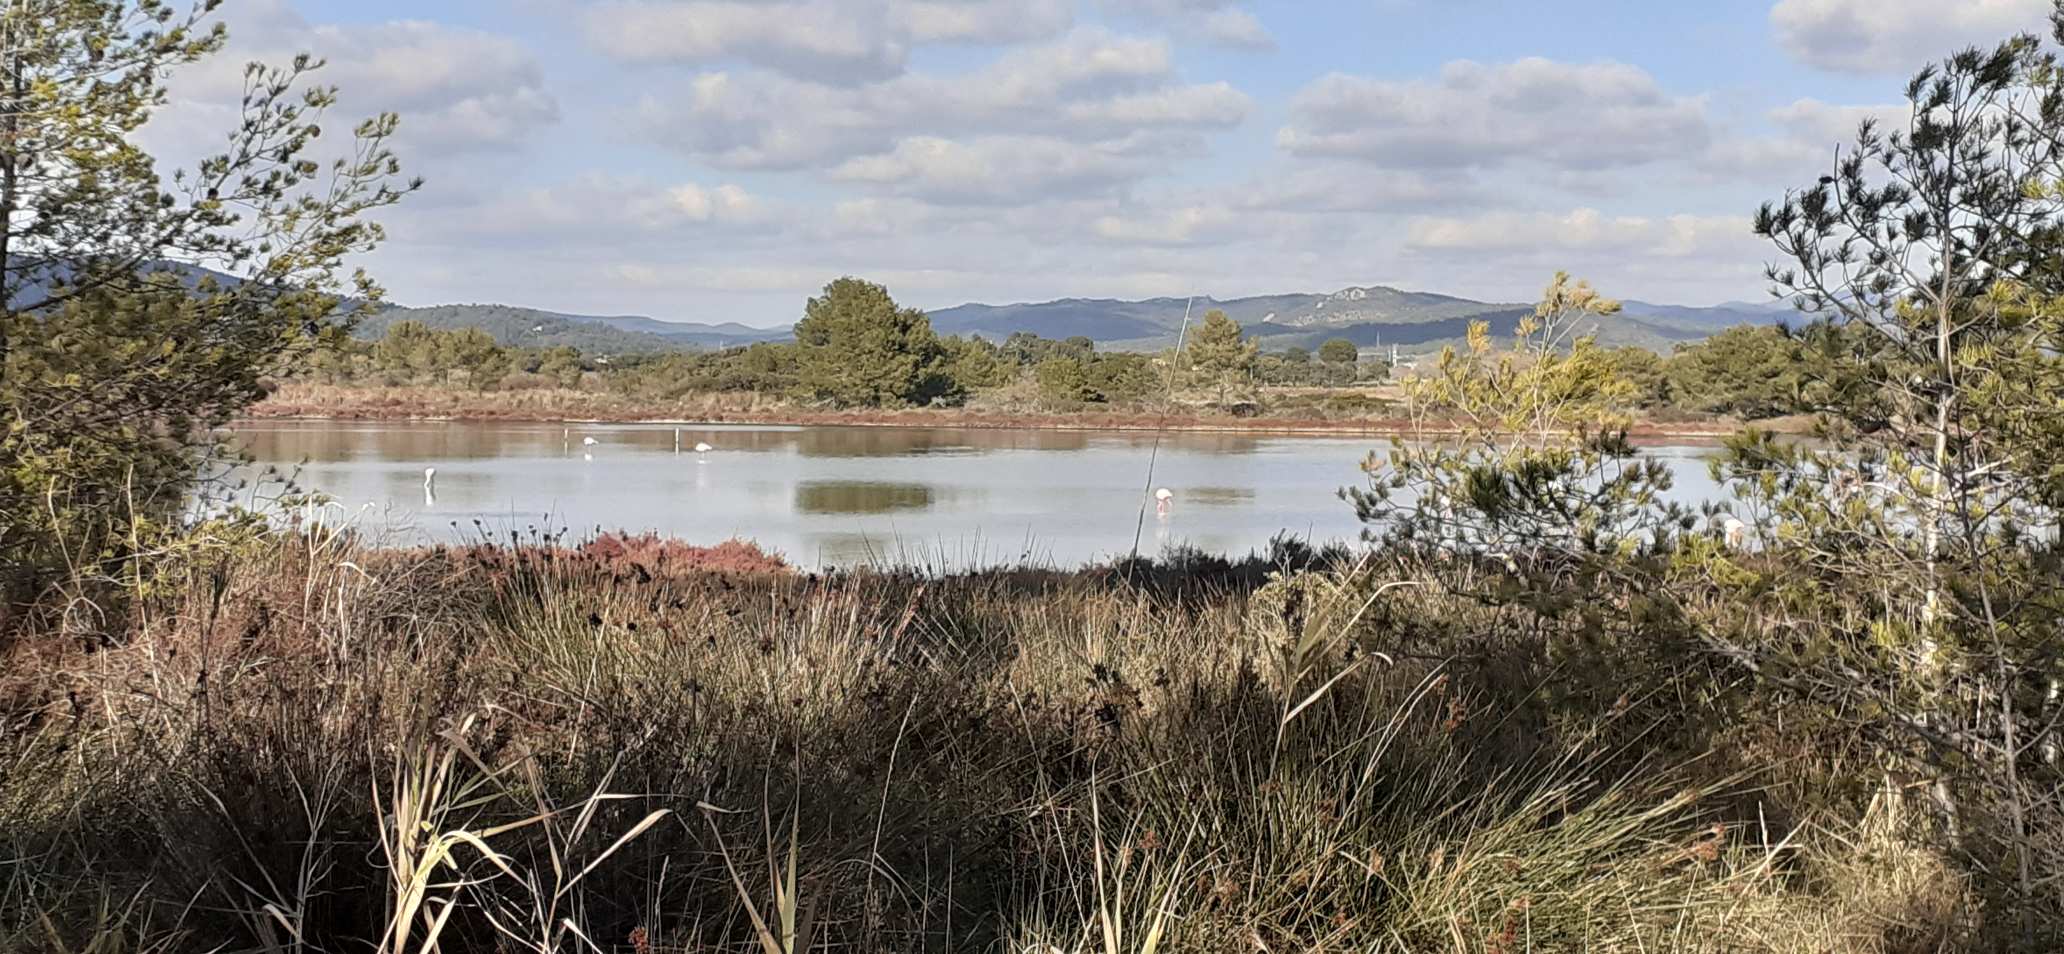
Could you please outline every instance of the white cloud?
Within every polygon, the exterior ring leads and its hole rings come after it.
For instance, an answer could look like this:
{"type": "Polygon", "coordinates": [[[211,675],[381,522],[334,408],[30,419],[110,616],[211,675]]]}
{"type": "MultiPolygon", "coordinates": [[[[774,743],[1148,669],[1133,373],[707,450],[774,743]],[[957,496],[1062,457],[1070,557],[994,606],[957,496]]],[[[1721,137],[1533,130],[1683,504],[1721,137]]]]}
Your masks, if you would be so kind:
{"type": "MultiPolygon", "coordinates": [[[[684,265],[676,262],[630,261],[599,265],[593,272],[599,280],[624,282],[649,291],[672,292],[777,293],[799,311],[802,301],[841,274],[840,268],[779,262],[718,265],[684,265]]],[[[912,301],[909,293],[935,290],[995,278],[995,274],[975,270],[924,268],[885,268],[867,270],[865,278],[885,285],[906,303],[912,301]]]]}
{"type": "Polygon", "coordinates": [[[1275,40],[1258,19],[1245,10],[1225,9],[1212,12],[1204,16],[1200,30],[1204,36],[1223,45],[1245,49],[1266,50],[1275,48],[1275,40]]]}
{"type": "Polygon", "coordinates": [[[760,208],[758,200],[741,187],[734,184],[726,184],[710,189],[692,183],[670,187],[665,193],[669,203],[687,221],[699,223],[718,222],[747,224],[760,220],[760,208]]]}
{"type": "Polygon", "coordinates": [[[888,15],[893,26],[915,43],[963,42],[968,43],[1013,43],[1051,37],[1064,31],[1073,21],[1071,0],[903,0],[890,5],[888,15]]]}
{"type": "Polygon", "coordinates": [[[700,63],[739,59],[795,75],[837,81],[879,79],[902,73],[908,50],[907,38],[892,33],[886,20],[833,2],[759,2],[639,0],[618,0],[590,7],[581,18],[582,26],[591,44],[606,55],[631,62],[700,63]]]}
{"type": "Polygon", "coordinates": [[[1417,287],[1488,300],[1531,300],[1542,281],[1559,269],[1590,280],[1606,295],[1678,303],[1712,302],[1754,297],[1763,286],[1762,265],[1773,256],[1769,245],[1754,235],[1747,216],[1688,214],[1614,214],[1590,208],[1577,208],[1566,212],[1500,211],[1474,215],[1421,217],[1408,222],[1397,262],[1417,287]]]}
{"type": "Polygon", "coordinates": [[[1014,103],[1046,98],[1067,92],[1094,92],[1133,88],[1165,79],[1173,73],[1173,54],[1166,40],[1125,36],[1094,28],[1083,28],[1056,42],[1012,50],[967,79],[976,86],[993,86],[993,92],[977,92],[981,99],[1014,103]]]}
{"type": "Polygon", "coordinates": [[[1171,53],[1164,42],[1117,36],[1098,29],[1081,29],[1058,41],[1014,49],[985,66],[961,75],[910,73],[876,84],[831,86],[763,72],[709,73],[696,77],[680,95],[649,95],[634,111],[633,124],[643,134],[699,160],[731,168],[770,169],[828,168],[895,151],[903,141],[918,137],[957,141],[986,136],[1043,137],[1096,147],[1107,152],[1141,152],[1140,143],[1159,137],[1238,125],[1251,107],[1248,97],[1224,83],[1185,85],[1175,79],[1171,53]]]}
{"type": "Polygon", "coordinates": [[[1617,63],[1573,64],[1531,57],[1501,66],[1459,60],[1444,65],[1435,81],[1394,82],[1332,73],[1301,89],[1291,100],[1292,121],[1278,133],[1278,144],[1293,155],[1347,157],[1396,168],[1488,167],[1525,161],[1573,169],[1617,167],[1698,154],[1711,137],[1703,99],[1668,95],[1644,69],[1617,63]]]}
{"type": "Polygon", "coordinates": [[[1170,126],[1193,127],[1230,127],[1242,121],[1250,108],[1250,99],[1227,83],[1217,82],[1208,84],[1166,87],[1150,91],[1068,103],[1063,111],[1066,118],[1081,125],[1100,129],[1107,128],[1170,126]]]}
{"type": "Polygon", "coordinates": [[[753,230],[780,225],[779,210],[737,184],[657,183],[645,178],[596,172],[553,184],[486,194],[448,195],[445,207],[430,209],[403,207],[399,214],[410,216],[411,231],[418,236],[492,243],[531,243],[547,235],[563,242],[605,243],[629,238],[643,243],[667,234],[685,238],[701,233],[753,230]]]}
{"type": "Polygon", "coordinates": [[[1769,111],[1768,118],[1779,134],[1759,136],[1740,136],[1717,140],[1698,165],[1709,178],[1759,182],[1768,185],[1797,184],[1796,180],[1823,174],[1833,167],[1837,148],[1852,144],[1863,120],[1876,119],[1882,132],[1903,128],[1912,112],[1908,104],[1880,105],[1837,105],[1810,98],[1803,98],[1769,111]]]}
{"type": "Polygon", "coordinates": [[[1299,160],[1282,167],[1269,169],[1259,176],[1234,199],[1235,206],[1249,210],[1363,215],[1461,208],[1486,204],[1492,199],[1482,180],[1457,169],[1389,170],[1374,172],[1358,163],[1299,160]]]}
{"type": "Polygon", "coordinates": [[[830,221],[816,226],[817,237],[836,239],[864,236],[873,237],[915,234],[940,219],[941,207],[920,200],[897,197],[869,196],[838,201],[833,206],[830,221]]]}
{"type": "Polygon", "coordinates": [[[1835,105],[1811,98],[1802,98],[1770,111],[1771,120],[1799,139],[1818,144],[1830,145],[1839,142],[1852,142],[1862,123],[1867,120],[1876,120],[1881,131],[1903,128],[1912,114],[1911,106],[1905,103],[1878,105],[1835,105]]]}
{"type": "Polygon", "coordinates": [[[2021,32],[2041,31],[2052,5],[2050,0],[1778,0],[1768,15],[1779,44],[1800,61],[1825,69],[1849,72],[1910,72],[1961,47],[1995,42],[2021,32]]]}
{"type": "Polygon", "coordinates": [[[801,294],[826,280],[824,270],[804,266],[770,265],[685,266],[670,263],[622,262],[604,266],[600,269],[602,277],[653,290],[740,292],[792,292],[801,294]]]}
{"type": "Polygon", "coordinates": [[[1232,209],[1222,205],[1191,205],[1171,210],[1141,214],[1101,216],[1091,226],[1098,237],[1112,242],[1176,246],[1191,245],[1233,236],[1242,218],[1232,209]]]}
{"type": "Polygon", "coordinates": [[[900,192],[940,202],[977,204],[1019,202],[1057,195],[1099,191],[1142,175],[1146,170],[1139,158],[1101,148],[1044,137],[1026,136],[983,137],[965,141],[925,136],[903,139],[890,152],[847,160],[832,171],[833,178],[887,185],[900,192]]]}
{"type": "Polygon", "coordinates": [[[1421,217],[1409,223],[1406,247],[1414,251],[1448,253],[1537,251],[1551,256],[1576,251],[1682,258],[1756,244],[1746,217],[1677,215],[1660,218],[1637,216],[1608,216],[1595,209],[1581,208],[1565,214],[1525,212],[1496,212],[1467,217],[1421,217]]]}
{"type": "Polygon", "coordinates": [[[1103,0],[1103,8],[1118,14],[1150,21],[1183,35],[1194,36],[1215,44],[1239,49],[1266,50],[1275,48],[1275,39],[1254,15],[1241,7],[1241,0],[1103,0]]]}
{"type": "Polygon", "coordinates": [[[913,46],[935,43],[1009,44],[1050,37],[1063,32],[1073,20],[1071,0],[608,0],[590,5],[580,14],[580,24],[591,45],[607,56],[628,62],[686,64],[745,63],[797,77],[830,82],[875,81],[902,74],[913,46]]]}
{"type": "Polygon", "coordinates": [[[559,103],[546,86],[543,70],[533,53],[510,37],[420,20],[341,25],[312,25],[281,0],[257,0],[240,8],[227,50],[174,77],[175,100],[165,126],[211,127],[211,139],[228,130],[221,123],[233,117],[243,90],[243,64],[255,60],[282,66],[304,51],[327,63],[311,81],[341,88],[341,109],[353,116],[391,110],[402,115],[401,144],[408,155],[457,153],[520,145],[536,130],[559,121],[559,103]]]}
{"type": "Polygon", "coordinates": [[[1328,161],[1295,161],[1273,164],[1241,182],[1128,195],[1115,209],[1107,204],[1081,212],[1081,227],[1098,240],[1122,246],[1250,248],[1308,251],[1323,250],[1333,258],[1342,258],[1341,249],[1362,240],[1366,231],[1395,230],[1402,214],[1455,210],[1487,204],[1489,197],[1477,183],[1465,176],[1419,171],[1373,174],[1365,167],[1328,161]]]}

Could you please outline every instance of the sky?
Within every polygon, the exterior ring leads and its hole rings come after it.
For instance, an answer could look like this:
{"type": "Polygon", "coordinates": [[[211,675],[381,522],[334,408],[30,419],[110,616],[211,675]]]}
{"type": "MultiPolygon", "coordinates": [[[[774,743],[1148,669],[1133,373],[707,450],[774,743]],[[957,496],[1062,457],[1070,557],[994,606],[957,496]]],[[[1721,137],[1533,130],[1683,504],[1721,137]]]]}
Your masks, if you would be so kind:
{"type": "Polygon", "coordinates": [[[1816,179],[1864,116],[1903,122],[1902,89],[1912,70],[1961,46],[2043,29],[2050,0],[420,0],[227,0],[228,51],[174,75],[169,106],[140,134],[166,164],[201,155],[235,124],[242,63],[312,53],[326,61],[316,80],[340,87],[339,120],[394,110],[402,119],[394,149],[425,188],[379,216],[390,238],[363,261],[400,304],[505,303],[567,312],[775,326],[793,322],[808,296],[841,274],[882,282],[901,302],[927,308],[1059,298],[1277,294],[1379,284],[1499,301],[1528,301],[1562,268],[1618,297],[1697,305],[1768,297],[1761,271],[1774,252],[1748,229],[1756,206],[1816,179]]]}

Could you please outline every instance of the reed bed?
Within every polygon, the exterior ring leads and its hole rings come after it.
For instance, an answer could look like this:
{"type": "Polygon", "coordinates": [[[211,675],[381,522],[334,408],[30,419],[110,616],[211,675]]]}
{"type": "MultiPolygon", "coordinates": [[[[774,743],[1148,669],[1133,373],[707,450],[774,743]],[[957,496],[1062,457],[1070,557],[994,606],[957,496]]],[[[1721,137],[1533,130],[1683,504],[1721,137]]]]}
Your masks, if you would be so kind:
{"type": "Polygon", "coordinates": [[[967,951],[1138,954],[1183,951],[1934,951],[1971,938],[1972,905],[1952,866],[1904,838],[1897,804],[1831,795],[1824,768],[1789,753],[1840,746],[1745,721],[1698,687],[1721,677],[1667,648],[1616,649],[1609,672],[1562,648],[1540,626],[1452,595],[1433,568],[1284,545],[1236,563],[1193,555],[1076,571],[796,573],[773,561],[673,566],[659,544],[562,547],[547,541],[413,551],[364,550],[345,533],[270,534],[190,562],[120,612],[15,644],[0,690],[0,950],[69,951],[714,951],[967,951]]]}

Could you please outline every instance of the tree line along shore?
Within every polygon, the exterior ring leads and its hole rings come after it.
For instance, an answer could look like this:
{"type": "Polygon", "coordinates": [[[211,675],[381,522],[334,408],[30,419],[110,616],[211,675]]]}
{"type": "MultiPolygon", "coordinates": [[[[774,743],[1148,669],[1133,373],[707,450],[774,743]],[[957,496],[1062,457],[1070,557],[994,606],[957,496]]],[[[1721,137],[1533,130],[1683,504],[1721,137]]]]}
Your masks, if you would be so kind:
{"type": "MultiPolygon", "coordinates": [[[[1207,312],[1181,347],[1155,352],[1103,351],[1089,338],[1050,339],[1020,331],[1000,341],[934,334],[922,311],[900,307],[883,287],[858,279],[835,280],[807,303],[794,340],[691,353],[586,355],[570,347],[534,348],[501,345],[483,331],[432,329],[412,320],[393,323],[379,339],[338,338],[279,381],[251,413],[261,416],[411,417],[630,420],[670,419],[864,421],[917,409],[943,412],[938,419],[1016,416],[1030,423],[1069,415],[1097,427],[1133,418],[1178,417],[1200,427],[1215,419],[1233,428],[1258,417],[1281,425],[1370,422],[1365,431],[1393,430],[1405,408],[1400,382],[1421,373],[1421,358],[1363,353],[1345,338],[1327,341],[1313,353],[1300,348],[1266,353],[1222,312],[1207,312]]],[[[1665,355],[1633,346],[1605,350],[1617,373],[1634,384],[1638,424],[1655,433],[1725,429],[1727,422],[1807,413],[1820,403],[1816,359],[1841,346],[1834,330],[1772,325],[1734,327],[1665,355]]]]}
{"type": "MultiPolygon", "coordinates": [[[[585,390],[540,389],[514,392],[480,392],[420,386],[348,385],[290,382],[278,385],[240,416],[247,420],[427,421],[598,424],[945,427],[1144,431],[1247,431],[1383,437],[1442,428],[1406,418],[1398,389],[1357,393],[1333,403],[1334,394],[1288,394],[1248,407],[1226,409],[1207,406],[1148,404],[1132,407],[1084,406],[1068,410],[977,401],[954,407],[892,408],[813,408],[782,397],[751,394],[701,394],[656,404],[585,390]]],[[[1629,435],[1645,439],[1715,440],[1738,431],[1742,422],[1723,415],[1639,415],[1630,422],[1629,435]]],[[[1811,421],[1798,416],[1758,421],[1758,425],[1783,433],[1805,433],[1811,421]]]]}

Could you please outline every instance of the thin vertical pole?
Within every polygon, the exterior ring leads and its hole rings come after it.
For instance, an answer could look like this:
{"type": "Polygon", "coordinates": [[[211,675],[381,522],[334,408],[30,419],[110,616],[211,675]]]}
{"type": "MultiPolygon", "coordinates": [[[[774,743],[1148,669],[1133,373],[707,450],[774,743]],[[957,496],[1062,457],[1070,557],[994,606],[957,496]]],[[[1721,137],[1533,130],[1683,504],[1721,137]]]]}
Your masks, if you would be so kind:
{"type": "Polygon", "coordinates": [[[1183,321],[1179,331],[1178,342],[1170,360],[1167,392],[1164,398],[1164,408],[1157,426],[1136,523],[1135,537],[1131,548],[1131,559],[1137,561],[1143,531],[1146,501],[1153,493],[1154,474],[1169,409],[1172,404],[1180,357],[1186,341],[1186,334],[1195,297],[1193,294],[1186,303],[1183,321]]]}

